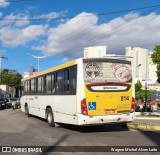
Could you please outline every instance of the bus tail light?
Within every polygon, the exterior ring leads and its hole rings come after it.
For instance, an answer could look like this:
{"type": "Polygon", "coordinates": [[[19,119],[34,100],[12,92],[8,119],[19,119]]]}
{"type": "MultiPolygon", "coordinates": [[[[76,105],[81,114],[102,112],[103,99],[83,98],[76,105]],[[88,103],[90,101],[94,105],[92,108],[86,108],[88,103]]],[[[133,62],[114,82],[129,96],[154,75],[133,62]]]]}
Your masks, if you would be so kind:
{"type": "Polygon", "coordinates": [[[88,115],[87,105],[86,102],[86,98],[84,98],[81,102],[81,114],[86,115],[88,115]]]}
{"type": "Polygon", "coordinates": [[[135,100],[132,96],[132,100],[130,112],[131,113],[135,111],[135,100]]]}

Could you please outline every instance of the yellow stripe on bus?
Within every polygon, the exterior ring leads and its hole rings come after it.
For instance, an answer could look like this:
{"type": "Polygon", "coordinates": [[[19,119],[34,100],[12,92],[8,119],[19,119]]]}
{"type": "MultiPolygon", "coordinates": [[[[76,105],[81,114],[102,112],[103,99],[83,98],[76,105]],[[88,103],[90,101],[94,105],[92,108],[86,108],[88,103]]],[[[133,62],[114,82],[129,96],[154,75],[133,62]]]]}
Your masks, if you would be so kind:
{"type": "Polygon", "coordinates": [[[34,78],[39,76],[44,75],[48,73],[50,73],[61,69],[69,67],[75,65],[75,60],[68,62],[64,64],[60,65],[56,67],[54,67],[44,71],[38,73],[38,72],[35,74],[26,78],[22,79],[22,81],[23,81],[34,78]]]}

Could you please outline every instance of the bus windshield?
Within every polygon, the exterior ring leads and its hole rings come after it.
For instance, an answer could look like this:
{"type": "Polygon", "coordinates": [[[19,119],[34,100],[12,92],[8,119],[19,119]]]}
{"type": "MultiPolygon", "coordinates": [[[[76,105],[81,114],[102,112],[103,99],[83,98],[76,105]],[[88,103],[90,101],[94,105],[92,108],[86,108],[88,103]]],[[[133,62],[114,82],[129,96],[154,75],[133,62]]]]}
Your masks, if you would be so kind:
{"type": "Polygon", "coordinates": [[[86,83],[95,82],[131,82],[132,80],[132,72],[131,65],[130,61],[123,60],[109,59],[84,59],[83,62],[83,70],[84,80],[86,83]]]}

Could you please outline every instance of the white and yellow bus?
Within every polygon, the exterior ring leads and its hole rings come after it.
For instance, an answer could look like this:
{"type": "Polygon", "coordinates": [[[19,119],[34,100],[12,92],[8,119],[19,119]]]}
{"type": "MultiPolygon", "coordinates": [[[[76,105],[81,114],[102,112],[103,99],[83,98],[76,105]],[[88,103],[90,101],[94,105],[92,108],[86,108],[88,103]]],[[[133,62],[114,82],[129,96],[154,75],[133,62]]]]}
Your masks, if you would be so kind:
{"type": "Polygon", "coordinates": [[[59,123],[71,124],[80,126],[87,125],[117,124],[124,124],[128,122],[132,122],[134,119],[134,100],[132,96],[132,77],[131,62],[126,60],[103,58],[81,58],[74,60],[50,69],[40,72],[35,75],[22,79],[22,85],[23,91],[21,99],[21,110],[27,115],[34,115],[46,119],[50,126],[54,126],[59,123]]]}

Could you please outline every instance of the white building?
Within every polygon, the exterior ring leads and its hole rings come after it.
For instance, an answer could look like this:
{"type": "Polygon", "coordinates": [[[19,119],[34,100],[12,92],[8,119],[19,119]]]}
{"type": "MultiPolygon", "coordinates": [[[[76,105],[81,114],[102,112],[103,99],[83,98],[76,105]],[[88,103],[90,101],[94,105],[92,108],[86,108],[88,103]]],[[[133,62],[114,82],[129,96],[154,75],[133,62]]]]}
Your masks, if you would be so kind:
{"type": "Polygon", "coordinates": [[[6,98],[10,97],[14,97],[16,93],[16,91],[14,87],[11,87],[7,85],[0,85],[0,97],[6,97],[4,98],[8,97],[6,98]]]}
{"type": "Polygon", "coordinates": [[[126,50],[126,56],[131,56],[130,60],[132,61],[133,71],[133,77],[135,80],[136,83],[138,80],[142,82],[143,86],[147,80],[147,82],[148,85],[153,85],[155,84],[157,79],[156,70],[156,65],[152,63],[151,55],[147,49],[139,48],[141,47],[136,47],[131,49],[131,47],[127,47],[126,50]]]}
{"type": "Polygon", "coordinates": [[[84,57],[107,57],[123,59],[123,58],[131,61],[132,63],[132,71],[134,82],[136,83],[138,80],[141,81],[142,85],[145,86],[145,82],[147,82],[147,85],[150,86],[154,86],[157,80],[156,70],[156,66],[157,65],[153,64],[151,57],[151,53],[146,49],[138,47],[130,48],[132,47],[126,47],[126,55],[120,56],[121,55],[109,54],[106,55],[106,46],[94,46],[92,47],[86,47],[84,50],[84,57]]]}
{"type": "Polygon", "coordinates": [[[155,67],[157,67],[153,62],[151,56],[152,53],[149,53],[148,64],[148,79],[149,79],[155,82],[157,81],[157,76],[156,72],[157,68],[155,67]]]}

